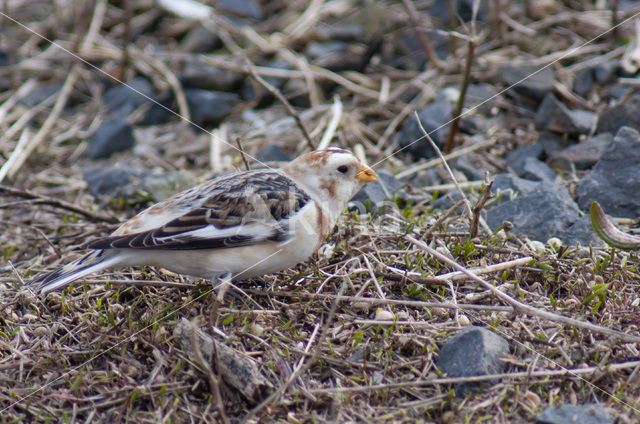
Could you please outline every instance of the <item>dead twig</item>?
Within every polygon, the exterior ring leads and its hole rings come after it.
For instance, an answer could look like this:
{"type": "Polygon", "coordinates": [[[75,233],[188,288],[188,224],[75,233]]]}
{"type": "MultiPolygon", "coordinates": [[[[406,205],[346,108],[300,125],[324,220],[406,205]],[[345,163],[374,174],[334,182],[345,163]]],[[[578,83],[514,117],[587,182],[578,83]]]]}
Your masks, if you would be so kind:
{"type": "Polygon", "coordinates": [[[4,185],[0,185],[0,191],[16,196],[28,199],[34,199],[41,203],[47,204],[74,212],[82,215],[97,221],[102,221],[110,223],[115,223],[120,221],[117,218],[97,212],[94,212],[81,207],[69,202],[59,199],[35,193],[29,190],[11,187],[4,185]]]}
{"type": "Polygon", "coordinates": [[[468,38],[467,48],[467,52],[463,77],[461,82],[460,91],[456,105],[452,113],[452,120],[448,135],[443,150],[445,154],[452,152],[456,146],[455,138],[458,132],[459,122],[463,115],[463,109],[466,98],[467,91],[470,81],[470,75],[476,48],[478,42],[476,36],[472,36],[468,38]]]}
{"type": "Polygon", "coordinates": [[[487,173],[485,176],[485,184],[484,189],[475,203],[472,209],[473,214],[470,226],[470,237],[473,238],[477,236],[478,232],[478,228],[481,217],[481,213],[483,209],[485,204],[492,196],[491,188],[494,180],[490,180],[487,173]]]}
{"type": "Polygon", "coordinates": [[[236,137],[235,140],[238,147],[238,149],[241,155],[242,160],[245,166],[246,170],[250,170],[251,168],[249,163],[247,159],[239,137],[236,137]]]}
{"type": "Polygon", "coordinates": [[[512,306],[516,312],[532,315],[544,319],[563,324],[570,325],[610,337],[614,337],[631,342],[640,342],[640,336],[625,333],[590,323],[581,321],[546,311],[527,305],[512,298],[508,295],[497,289],[491,284],[465,268],[453,260],[431,248],[423,242],[416,239],[408,235],[404,237],[416,246],[437,259],[457,269],[469,277],[474,281],[491,291],[494,295],[512,306]]]}
{"type": "Polygon", "coordinates": [[[413,30],[416,35],[423,50],[429,59],[433,66],[439,69],[442,69],[442,64],[435,51],[427,39],[424,33],[420,30],[420,26],[418,20],[417,12],[413,3],[409,0],[402,0],[403,5],[407,13],[413,30]]]}
{"type": "Polygon", "coordinates": [[[247,68],[251,76],[270,93],[278,99],[282,103],[293,118],[300,129],[310,150],[315,150],[315,147],[310,135],[300,117],[300,116],[282,94],[279,90],[270,84],[265,80],[255,71],[253,63],[247,58],[244,59],[247,63],[247,68]]]}
{"type": "Polygon", "coordinates": [[[334,301],[327,317],[323,325],[319,338],[312,355],[306,362],[300,361],[298,367],[283,385],[282,385],[267,398],[247,414],[241,421],[243,424],[253,419],[263,410],[288,390],[294,382],[316,362],[321,352],[320,346],[324,343],[330,327],[335,317],[338,304],[343,298],[343,294],[347,283],[343,281],[334,301]]]}

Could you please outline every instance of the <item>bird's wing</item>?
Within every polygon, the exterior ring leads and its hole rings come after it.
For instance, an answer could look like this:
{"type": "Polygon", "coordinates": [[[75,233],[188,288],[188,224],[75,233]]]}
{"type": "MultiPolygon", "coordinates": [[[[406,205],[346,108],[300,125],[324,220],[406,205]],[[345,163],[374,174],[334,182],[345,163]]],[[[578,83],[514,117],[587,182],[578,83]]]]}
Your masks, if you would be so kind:
{"type": "Polygon", "coordinates": [[[266,170],[242,173],[215,180],[208,184],[197,187],[148,209],[123,225],[114,235],[87,243],[85,247],[91,249],[168,249],[177,250],[210,249],[246,246],[266,241],[281,242],[289,239],[288,220],[310,201],[310,196],[289,178],[279,172],[266,170]],[[164,222],[153,228],[149,228],[149,221],[164,222]]]}

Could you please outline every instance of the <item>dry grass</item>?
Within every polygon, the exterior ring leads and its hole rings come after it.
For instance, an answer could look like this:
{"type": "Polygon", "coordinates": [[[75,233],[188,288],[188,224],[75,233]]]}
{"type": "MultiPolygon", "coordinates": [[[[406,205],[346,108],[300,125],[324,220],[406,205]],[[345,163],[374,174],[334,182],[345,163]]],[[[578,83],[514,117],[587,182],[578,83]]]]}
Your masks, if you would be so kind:
{"type": "MultiPolygon", "coordinates": [[[[469,268],[499,264],[526,256],[535,257],[531,262],[482,276],[511,298],[542,310],[632,335],[638,335],[640,290],[637,254],[570,247],[547,247],[544,252],[532,252],[520,239],[491,233],[469,239],[469,217],[436,213],[427,204],[400,203],[378,215],[348,213],[327,242],[334,250],[288,271],[241,284],[246,302],[228,295],[212,317],[216,296],[206,281],[197,281],[151,268],[107,272],[42,299],[21,288],[21,281],[73,259],[75,248],[89,237],[107,234],[115,228],[110,218],[123,221],[145,205],[93,198],[87,191],[81,172],[102,163],[122,163],[168,171],[185,170],[204,179],[223,169],[243,166],[233,140],[239,136],[249,156],[275,140],[295,153],[308,149],[299,127],[280,103],[255,112],[267,125],[254,127],[236,113],[226,123],[227,145],[180,123],[138,130],[136,149],[95,164],[84,156],[87,135],[102,121],[100,75],[6,18],[0,40],[20,59],[2,71],[0,155],[6,160],[24,146],[3,183],[35,192],[35,198],[0,193],[0,241],[4,256],[0,279],[0,422],[217,422],[222,418],[268,422],[531,422],[546,406],[575,402],[604,402],[623,423],[640,419],[638,343],[515,311],[490,291],[466,277],[443,282],[430,277],[455,270],[409,242],[407,235],[420,239],[469,268]],[[510,341],[509,375],[472,396],[455,398],[450,382],[434,368],[439,347],[452,333],[469,324],[486,326],[510,341]],[[223,383],[214,387],[172,336],[181,318],[196,319],[201,329],[255,360],[265,377],[282,393],[267,405],[255,406],[223,383]],[[51,107],[62,95],[35,109],[11,101],[20,86],[47,83],[69,84],[60,107],[51,107]],[[46,196],[75,205],[76,212],[41,197],[46,196]],[[379,308],[393,313],[393,321],[380,321],[379,308]],[[34,111],[31,120],[20,118],[34,111]]],[[[367,73],[334,73],[307,63],[293,47],[306,43],[312,26],[360,18],[347,2],[331,2],[335,8],[304,15],[306,4],[273,4],[283,10],[246,32],[221,24],[229,53],[211,60],[235,72],[268,76],[276,71],[266,68],[247,69],[247,56],[254,63],[273,51],[296,65],[284,73],[312,100],[298,119],[318,141],[332,117],[319,82],[335,84],[344,106],[336,140],[342,146],[365,150],[372,164],[398,149],[390,136],[444,84],[459,83],[465,55],[457,53],[440,71],[412,72],[373,63],[367,73]],[[425,90],[408,104],[404,95],[418,88],[425,90]]],[[[102,30],[91,32],[88,22],[50,4],[34,9],[28,0],[20,7],[3,11],[109,72],[127,80],[135,70],[150,77],[157,89],[170,88],[186,54],[174,51],[176,40],[191,24],[139,1],[129,9],[140,21],[159,19],[127,48],[127,61],[122,60],[123,10],[100,1],[84,15],[103,22],[102,30]],[[147,52],[161,44],[167,53],[155,58],[147,52]]],[[[544,65],[577,42],[589,39],[608,27],[610,13],[573,11],[558,4],[555,15],[531,23],[522,17],[521,24],[544,37],[532,37],[513,25],[495,32],[506,44],[503,48],[486,33],[478,47],[472,79],[492,82],[497,64],[520,59],[544,65]]],[[[534,138],[529,121],[512,119],[490,129],[485,150],[471,153],[492,172],[500,172],[503,153],[534,138]]],[[[379,29],[390,38],[406,29],[406,10],[401,2],[384,2],[388,26],[379,29]]],[[[585,59],[575,54],[556,65],[561,79],[585,59]]],[[[395,172],[403,168],[403,155],[385,160],[380,166],[395,172]]],[[[614,51],[605,39],[588,46],[591,55],[614,51]]],[[[415,194],[426,195],[430,188],[413,188],[415,194]]],[[[507,110],[512,98],[499,100],[507,110]]],[[[471,144],[465,135],[460,150],[471,144]]]]}

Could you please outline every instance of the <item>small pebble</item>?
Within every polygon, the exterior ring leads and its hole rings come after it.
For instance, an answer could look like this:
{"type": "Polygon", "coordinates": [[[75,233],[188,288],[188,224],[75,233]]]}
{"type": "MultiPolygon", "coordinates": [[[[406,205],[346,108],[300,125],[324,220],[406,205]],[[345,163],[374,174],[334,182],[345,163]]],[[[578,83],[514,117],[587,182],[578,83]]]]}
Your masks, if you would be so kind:
{"type": "Polygon", "coordinates": [[[376,312],[375,319],[379,321],[390,321],[395,319],[395,317],[393,313],[389,311],[379,308],[376,312]]]}
{"type": "Polygon", "coordinates": [[[353,309],[360,312],[368,312],[370,309],[371,305],[369,302],[365,301],[357,301],[359,302],[354,302],[352,305],[353,309]]]}
{"type": "Polygon", "coordinates": [[[408,313],[405,311],[398,311],[396,315],[399,321],[400,320],[407,320],[409,317],[408,313]]]}
{"type": "Polygon", "coordinates": [[[552,237],[547,240],[547,245],[551,247],[557,251],[563,245],[562,241],[558,238],[556,237],[552,237]]]}
{"type": "Polygon", "coordinates": [[[44,336],[50,333],[48,328],[43,326],[39,326],[34,329],[33,334],[36,336],[44,336]]]}
{"type": "Polygon", "coordinates": [[[460,314],[458,317],[458,324],[462,327],[469,327],[471,324],[471,322],[467,316],[463,314],[460,314]]]}
{"type": "Polygon", "coordinates": [[[545,245],[541,242],[536,240],[532,240],[528,242],[528,246],[531,250],[533,252],[538,255],[543,255],[545,252],[545,245]]]}
{"type": "Polygon", "coordinates": [[[252,323],[251,326],[251,330],[250,328],[251,334],[252,334],[257,337],[263,337],[265,330],[263,326],[258,323],[252,323]]]}

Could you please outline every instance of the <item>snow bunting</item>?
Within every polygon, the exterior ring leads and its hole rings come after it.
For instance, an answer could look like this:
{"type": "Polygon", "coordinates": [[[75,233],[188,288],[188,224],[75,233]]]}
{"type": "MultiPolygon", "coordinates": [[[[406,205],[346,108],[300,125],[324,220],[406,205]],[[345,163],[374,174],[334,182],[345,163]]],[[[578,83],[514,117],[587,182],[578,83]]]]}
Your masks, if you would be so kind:
{"type": "Polygon", "coordinates": [[[378,179],[375,172],[346,150],[333,148],[304,154],[279,169],[264,169],[241,172],[214,179],[182,192],[143,211],[123,224],[110,236],[88,242],[83,247],[92,251],[79,259],[30,282],[43,294],[62,288],[87,275],[115,267],[150,265],[201,278],[215,279],[222,274],[231,273],[233,280],[245,279],[285,269],[305,260],[314,253],[332,230],[346,204],[364,184],[378,179]]]}

